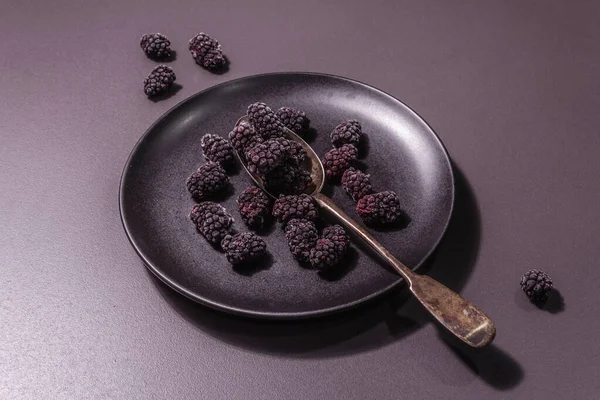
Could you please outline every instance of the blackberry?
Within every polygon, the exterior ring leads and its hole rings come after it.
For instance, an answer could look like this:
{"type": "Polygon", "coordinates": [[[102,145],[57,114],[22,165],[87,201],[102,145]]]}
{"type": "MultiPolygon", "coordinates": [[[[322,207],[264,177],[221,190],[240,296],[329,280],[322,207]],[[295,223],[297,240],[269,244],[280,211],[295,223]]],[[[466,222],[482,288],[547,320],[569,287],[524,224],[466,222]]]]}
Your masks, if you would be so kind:
{"type": "Polygon", "coordinates": [[[358,155],[358,151],[356,147],[352,145],[346,144],[339,148],[335,148],[328,151],[323,158],[323,166],[324,166],[327,178],[334,180],[340,177],[346,169],[350,167],[353,161],[355,161],[358,155]]]}
{"type": "Polygon", "coordinates": [[[285,229],[285,233],[290,251],[295,259],[301,262],[309,262],[310,252],[315,245],[318,238],[318,233],[314,223],[304,219],[291,219],[288,223],[285,229]]]}
{"type": "Polygon", "coordinates": [[[314,247],[311,249],[309,259],[312,266],[317,269],[321,270],[325,270],[330,268],[336,265],[340,261],[341,257],[338,253],[335,243],[331,240],[326,238],[319,238],[314,247]]]}
{"type": "Polygon", "coordinates": [[[169,57],[171,55],[170,42],[166,36],[157,32],[152,34],[144,34],[141,38],[140,45],[144,52],[149,58],[156,59],[160,59],[169,57]]]}
{"type": "Polygon", "coordinates": [[[358,145],[360,138],[362,134],[362,128],[360,123],[356,120],[348,120],[337,125],[331,133],[330,138],[332,145],[337,148],[342,146],[345,144],[358,145]]]}
{"type": "Polygon", "coordinates": [[[385,191],[366,195],[359,200],[356,207],[356,211],[366,224],[371,225],[381,225],[393,223],[395,221],[401,216],[402,212],[400,205],[400,200],[397,194],[392,191],[385,191]]]}
{"type": "Polygon", "coordinates": [[[303,192],[309,187],[312,182],[312,179],[309,171],[294,164],[286,163],[276,167],[271,171],[265,175],[263,180],[266,188],[270,193],[278,195],[281,194],[286,195],[295,194],[299,194],[303,192]]]}
{"type": "Polygon", "coordinates": [[[253,147],[246,152],[247,165],[250,172],[263,175],[272,170],[286,160],[289,148],[287,144],[287,140],[270,139],[253,147]]]}
{"type": "Polygon", "coordinates": [[[322,236],[323,238],[331,240],[334,243],[337,255],[341,259],[345,254],[350,244],[350,240],[345,230],[342,226],[336,224],[327,227],[323,229],[322,236]]]}
{"type": "Polygon", "coordinates": [[[298,195],[280,196],[275,202],[273,208],[273,215],[281,223],[285,224],[290,220],[295,218],[300,219],[305,219],[311,221],[317,220],[318,214],[318,210],[316,202],[312,197],[306,194],[302,194],[298,195]]]}
{"type": "Polygon", "coordinates": [[[228,141],[220,136],[215,134],[205,134],[201,139],[201,145],[205,158],[218,163],[224,167],[233,164],[235,161],[233,150],[228,141]]]}
{"type": "Polygon", "coordinates": [[[256,187],[249,187],[241,193],[237,200],[238,210],[242,219],[247,226],[255,229],[264,227],[266,222],[269,218],[271,213],[271,208],[272,202],[270,197],[262,190],[256,187]]]}
{"type": "Polygon", "coordinates": [[[233,220],[232,216],[228,213],[224,207],[219,204],[209,201],[205,201],[194,206],[190,214],[190,218],[196,226],[196,228],[211,244],[219,244],[226,235],[231,233],[232,229],[233,220]]]}
{"type": "Polygon", "coordinates": [[[149,97],[156,96],[165,93],[169,90],[173,83],[176,79],[176,76],[172,68],[164,65],[159,65],[152,70],[149,75],[145,78],[143,82],[144,88],[144,93],[149,97]]]}
{"type": "Polygon", "coordinates": [[[216,193],[226,188],[229,183],[229,179],[224,170],[218,163],[212,161],[208,161],[189,177],[186,183],[187,188],[194,198],[201,199],[205,197],[216,193]]]}
{"type": "Polygon", "coordinates": [[[296,164],[300,164],[304,162],[308,157],[307,152],[301,144],[292,140],[282,139],[287,141],[288,145],[287,147],[288,151],[288,159],[289,159],[296,164]]]}
{"type": "Polygon", "coordinates": [[[522,278],[520,284],[523,291],[531,301],[536,304],[543,304],[548,298],[553,286],[552,279],[545,273],[538,270],[532,269],[525,274],[522,278]]]}
{"type": "Polygon", "coordinates": [[[229,141],[231,145],[237,152],[243,156],[245,156],[245,152],[249,149],[264,141],[264,140],[252,127],[249,122],[245,121],[241,121],[229,134],[229,141]]]}
{"type": "Polygon", "coordinates": [[[284,135],[284,125],[270,108],[265,103],[257,102],[248,106],[247,114],[251,123],[257,132],[266,139],[281,137],[284,135]]]}
{"type": "Polygon", "coordinates": [[[276,113],[276,115],[283,124],[287,128],[298,134],[301,134],[308,129],[310,121],[305,112],[288,107],[281,107],[276,113]]]}
{"type": "Polygon", "coordinates": [[[226,235],[221,242],[221,247],[225,252],[227,260],[234,265],[243,264],[261,257],[266,254],[266,244],[263,239],[253,233],[247,232],[230,235],[226,235]]]}
{"type": "Polygon", "coordinates": [[[220,45],[217,40],[210,37],[204,33],[200,33],[189,40],[188,48],[192,56],[197,64],[211,71],[218,70],[224,67],[226,63],[226,60],[224,56],[220,45]]]}
{"type": "Polygon", "coordinates": [[[372,193],[372,186],[370,180],[370,175],[369,175],[351,167],[344,172],[342,176],[342,184],[344,188],[350,197],[356,202],[366,195],[372,193]]]}

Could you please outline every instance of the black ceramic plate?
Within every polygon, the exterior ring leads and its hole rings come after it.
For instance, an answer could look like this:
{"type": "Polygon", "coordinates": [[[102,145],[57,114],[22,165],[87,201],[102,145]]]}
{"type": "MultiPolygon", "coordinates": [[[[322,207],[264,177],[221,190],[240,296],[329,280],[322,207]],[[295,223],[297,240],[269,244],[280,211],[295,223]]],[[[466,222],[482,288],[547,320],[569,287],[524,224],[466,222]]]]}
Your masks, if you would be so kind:
{"type": "MultiPolygon", "coordinates": [[[[408,218],[403,224],[382,231],[372,230],[378,240],[409,267],[416,268],[431,254],[444,234],[452,211],[454,192],[452,169],[446,151],[434,132],[415,112],[388,94],[362,83],[334,76],[302,73],[278,73],[248,77],[220,84],[188,98],[169,111],[150,127],[135,147],[125,167],[120,188],[120,208],[124,227],[134,248],[152,272],[171,288],[198,302],[220,310],[249,316],[271,318],[299,318],[326,314],[352,307],[382,294],[402,281],[356,244],[344,263],[345,269],[336,275],[323,277],[313,270],[300,267],[290,254],[281,226],[274,226],[264,236],[270,255],[266,261],[249,270],[231,268],[222,253],[210,246],[196,230],[188,216],[194,203],[185,187],[186,178],[204,161],[200,147],[200,137],[206,133],[215,133],[225,137],[251,102],[262,101],[274,108],[289,106],[306,111],[315,130],[309,141],[319,155],[330,149],[329,133],[342,120],[354,118],[361,121],[366,138],[360,150],[361,163],[370,174],[376,190],[395,190],[399,195],[408,218]]],[[[219,200],[234,215],[237,230],[247,230],[238,214],[235,202],[237,195],[252,182],[239,168],[231,177],[233,190],[219,200]]],[[[338,185],[326,191],[349,215],[360,221],[354,209],[354,203],[338,185]]]]}

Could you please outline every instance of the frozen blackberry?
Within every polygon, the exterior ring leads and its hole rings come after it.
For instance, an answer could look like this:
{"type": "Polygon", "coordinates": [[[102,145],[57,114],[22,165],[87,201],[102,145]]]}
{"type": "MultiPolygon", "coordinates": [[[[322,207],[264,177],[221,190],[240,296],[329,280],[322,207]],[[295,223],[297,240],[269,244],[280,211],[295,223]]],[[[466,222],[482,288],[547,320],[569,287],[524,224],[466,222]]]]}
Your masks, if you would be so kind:
{"type": "Polygon", "coordinates": [[[228,235],[223,238],[221,242],[221,247],[225,252],[227,260],[234,265],[243,264],[258,259],[266,254],[266,244],[263,239],[253,233],[247,232],[243,232],[232,235],[228,235]]]}
{"type": "Polygon", "coordinates": [[[141,38],[140,45],[144,52],[149,58],[156,59],[160,59],[169,57],[171,55],[170,42],[166,36],[157,32],[152,34],[144,34],[141,38]]]}
{"type": "Polygon", "coordinates": [[[176,76],[172,68],[164,65],[159,65],[153,69],[149,75],[145,78],[143,82],[144,88],[144,93],[149,97],[156,96],[165,93],[169,90],[173,83],[176,79],[176,76]]]}
{"type": "Polygon", "coordinates": [[[290,220],[295,218],[300,219],[305,219],[311,221],[317,220],[318,214],[318,210],[316,202],[312,197],[306,194],[301,194],[299,195],[294,195],[282,196],[275,201],[273,208],[273,216],[281,223],[285,224],[290,220]]]}
{"type": "Polygon", "coordinates": [[[255,229],[259,229],[264,227],[271,214],[271,210],[272,202],[270,197],[262,190],[256,187],[249,187],[241,193],[237,200],[238,210],[244,223],[251,228],[255,229]]]}
{"type": "Polygon", "coordinates": [[[287,141],[288,145],[288,159],[294,163],[299,165],[305,161],[308,156],[306,150],[302,146],[302,145],[295,141],[283,139],[287,141]]]}
{"type": "Polygon", "coordinates": [[[260,143],[250,149],[246,153],[247,165],[250,172],[264,175],[286,160],[288,155],[289,145],[287,144],[288,140],[269,139],[262,143],[260,143]]]}
{"type": "Polygon", "coordinates": [[[225,167],[234,163],[235,159],[232,147],[227,140],[220,136],[215,134],[205,134],[201,139],[201,145],[204,155],[208,160],[216,162],[225,167]]]}
{"type": "Polygon", "coordinates": [[[322,236],[323,238],[331,240],[334,243],[337,254],[340,259],[345,255],[350,244],[350,240],[345,230],[342,226],[336,224],[327,227],[323,229],[322,236]]]}
{"type": "Polygon", "coordinates": [[[271,171],[265,175],[263,180],[266,188],[270,193],[277,195],[284,194],[282,195],[298,194],[302,193],[310,186],[312,179],[309,171],[299,166],[292,163],[286,163],[276,167],[271,171]]]}
{"type": "Polygon", "coordinates": [[[301,262],[309,262],[310,251],[315,245],[318,238],[318,233],[314,223],[304,219],[291,219],[286,226],[285,233],[290,251],[295,259],[301,262]]]}
{"type": "Polygon", "coordinates": [[[274,138],[283,136],[284,132],[284,125],[270,108],[265,103],[257,102],[248,106],[247,114],[251,123],[257,132],[266,139],[274,138]]]}
{"type": "Polygon", "coordinates": [[[402,212],[400,205],[400,200],[397,194],[392,191],[377,192],[379,193],[365,195],[359,200],[356,207],[356,211],[366,224],[371,225],[383,225],[393,223],[401,216],[402,212]]]}
{"type": "Polygon", "coordinates": [[[288,107],[282,107],[276,112],[276,116],[280,119],[284,126],[296,133],[301,134],[308,129],[310,121],[305,112],[288,107]]]}
{"type": "Polygon", "coordinates": [[[249,149],[264,141],[264,140],[252,127],[249,122],[245,121],[241,121],[229,134],[229,141],[231,145],[240,155],[245,156],[245,152],[249,149]]]}
{"type": "Polygon", "coordinates": [[[342,146],[345,144],[349,144],[357,146],[360,140],[362,133],[362,129],[361,125],[358,121],[354,120],[348,120],[337,125],[331,133],[330,138],[332,145],[337,148],[342,146]]]}
{"type": "Polygon", "coordinates": [[[192,56],[197,64],[211,71],[218,70],[224,67],[226,63],[226,60],[224,56],[220,45],[217,40],[210,37],[204,33],[200,33],[189,40],[188,48],[192,56]]]}
{"type": "Polygon", "coordinates": [[[316,243],[315,246],[311,249],[309,259],[312,266],[317,269],[322,270],[328,269],[336,265],[341,259],[335,244],[331,239],[323,238],[319,238],[316,243]]]}
{"type": "Polygon", "coordinates": [[[327,178],[334,180],[340,177],[346,169],[350,167],[353,161],[355,161],[358,155],[358,151],[354,145],[345,144],[339,148],[335,148],[328,151],[323,158],[323,164],[327,178]]]}
{"type": "Polygon", "coordinates": [[[228,213],[224,207],[219,204],[209,201],[205,201],[194,206],[190,214],[190,218],[196,226],[196,228],[211,244],[219,244],[226,235],[231,233],[232,229],[233,220],[232,216],[228,213]]]}
{"type": "Polygon", "coordinates": [[[350,197],[356,202],[363,197],[368,194],[372,194],[372,186],[370,180],[370,175],[369,175],[351,167],[344,172],[342,176],[342,184],[344,188],[350,197]]]}
{"type": "Polygon", "coordinates": [[[552,279],[545,273],[538,270],[532,269],[525,274],[522,278],[520,284],[523,291],[532,302],[538,304],[543,304],[548,298],[553,286],[552,279]]]}
{"type": "Polygon", "coordinates": [[[189,177],[186,183],[187,188],[194,198],[198,199],[202,199],[207,196],[214,194],[226,188],[229,184],[229,179],[224,170],[218,163],[212,161],[208,161],[189,177]]]}

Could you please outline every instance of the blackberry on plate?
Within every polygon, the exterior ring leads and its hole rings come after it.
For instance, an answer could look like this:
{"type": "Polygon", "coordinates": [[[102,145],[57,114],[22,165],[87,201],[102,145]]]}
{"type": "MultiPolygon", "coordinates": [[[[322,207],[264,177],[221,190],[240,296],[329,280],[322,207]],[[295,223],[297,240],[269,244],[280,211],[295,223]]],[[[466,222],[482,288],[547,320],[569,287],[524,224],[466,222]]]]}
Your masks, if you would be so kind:
{"type": "Polygon", "coordinates": [[[251,228],[259,229],[264,227],[271,214],[271,207],[272,203],[271,199],[262,189],[255,187],[249,187],[240,194],[237,200],[238,210],[244,223],[251,228]]]}
{"type": "Polygon", "coordinates": [[[291,219],[286,226],[285,233],[290,251],[295,259],[301,262],[309,262],[310,252],[315,245],[318,238],[318,233],[314,223],[304,219],[291,219]]]}
{"type": "Polygon", "coordinates": [[[264,175],[286,160],[288,153],[289,146],[287,144],[287,140],[270,139],[249,149],[246,153],[247,165],[250,172],[264,175]]]}
{"type": "Polygon", "coordinates": [[[149,97],[156,96],[165,93],[169,90],[176,79],[176,75],[171,67],[164,65],[159,65],[153,69],[143,82],[144,88],[144,93],[149,97]]]}
{"type": "Polygon", "coordinates": [[[325,238],[319,238],[316,243],[315,246],[311,249],[309,259],[312,266],[319,270],[325,270],[337,265],[341,258],[335,244],[332,240],[325,238]]]}
{"type": "Polygon", "coordinates": [[[265,103],[257,102],[248,106],[247,113],[250,122],[258,133],[266,139],[280,137],[284,135],[284,125],[270,108],[265,103]]]}
{"type": "Polygon", "coordinates": [[[214,194],[228,187],[229,183],[229,179],[224,170],[218,163],[212,161],[208,161],[189,177],[186,184],[188,190],[195,199],[202,199],[207,196],[214,194]]]}
{"type": "Polygon", "coordinates": [[[348,120],[337,125],[331,133],[330,138],[332,145],[337,148],[342,146],[346,144],[358,145],[362,134],[362,128],[360,123],[356,120],[348,120]]]}
{"type": "Polygon", "coordinates": [[[234,265],[243,264],[258,259],[266,254],[266,244],[264,240],[253,233],[246,232],[230,235],[226,235],[221,242],[221,247],[225,252],[227,260],[234,265]]]}
{"type": "Polygon", "coordinates": [[[284,194],[282,195],[298,194],[302,193],[309,187],[312,182],[312,179],[309,171],[297,165],[288,163],[284,164],[278,166],[264,176],[263,179],[266,189],[271,193],[277,195],[284,194]]]}
{"type": "Polygon", "coordinates": [[[532,269],[525,274],[522,278],[520,284],[523,291],[531,301],[536,304],[543,304],[548,298],[553,286],[552,279],[544,272],[534,269],[532,269]]]}
{"type": "Polygon", "coordinates": [[[305,112],[293,108],[287,107],[281,107],[276,113],[276,115],[283,124],[287,128],[298,134],[302,134],[309,126],[310,121],[305,112]]]}
{"type": "Polygon", "coordinates": [[[316,201],[310,196],[306,194],[302,194],[298,195],[280,196],[275,202],[273,208],[273,216],[280,222],[284,224],[294,218],[312,221],[316,220],[318,216],[318,210],[316,201]]]}
{"type": "Polygon", "coordinates": [[[393,223],[401,216],[402,212],[400,205],[400,200],[397,194],[392,191],[385,191],[363,196],[358,202],[356,207],[356,211],[366,224],[371,225],[381,225],[393,223]]]}
{"type": "Polygon", "coordinates": [[[327,178],[332,179],[336,179],[340,177],[346,169],[350,168],[351,164],[357,159],[358,151],[356,147],[352,145],[346,144],[339,148],[335,148],[328,151],[323,158],[323,164],[327,178]]]}
{"type": "Polygon", "coordinates": [[[226,60],[223,54],[221,46],[216,39],[212,38],[205,33],[199,33],[189,40],[188,48],[192,56],[197,64],[209,70],[213,71],[218,70],[224,67],[226,63],[226,60]]]}
{"type": "Polygon", "coordinates": [[[205,157],[211,161],[217,162],[224,167],[233,164],[235,160],[233,149],[227,140],[220,136],[215,134],[205,134],[201,139],[201,146],[205,157]]]}
{"type": "Polygon", "coordinates": [[[209,201],[205,201],[194,206],[190,214],[190,218],[195,225],[197,230],[212,244],[219,244],[224,237],[232,232],[233,217],[228,213],[224,207],[219,204],[209,201]]]}
{"type": "Polygon", "coordinates": [[[337,254],[340,259],[346,252],[350,244],[350,240],[345,230],[342,226],[336,224],[327,227],[323,229],[322,236],[323,238],[331,240],[334,243],[337,254]]]}
{"type": "Polygon", "coordinates": [[[251,148],[264,141],[264,140],[252,127],[249,122],[245,121],[241,121],[229,134],[229,141],[231,145],[240,155],[245,156],[245,152],[251,148]]]}
{"type": "Polygon", "coordinates": [[[350,167],[343,173],[342,178],[342,185],[350,197],[356,202],[363,197],[368,194],[372,194],[372,186],[370,180],[370,175],[362,172],[352,167],[350,167]]]}
{"type": "Polygon", "coordinates": [[[170,42],[168,38],[164,35],[160,33],[153,33],[151,34],[144,34],[141,38],[140,45],[144,52],[149,58],[158,59],[166,58],[171,55],[170,42]]]}

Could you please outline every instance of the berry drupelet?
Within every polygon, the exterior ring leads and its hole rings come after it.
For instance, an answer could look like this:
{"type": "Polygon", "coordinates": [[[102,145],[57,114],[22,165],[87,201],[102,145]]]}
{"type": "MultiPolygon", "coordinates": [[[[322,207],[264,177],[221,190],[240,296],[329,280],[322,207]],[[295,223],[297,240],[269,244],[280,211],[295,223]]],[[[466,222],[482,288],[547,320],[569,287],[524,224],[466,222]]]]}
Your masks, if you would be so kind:
{"type": "Polygon", "coordinates": [[[314,247],[311,249],[309,258],[311,265],[315,268],[319,270],[326,270],[336,265],[340,261],[340,257],[337,249],[335,244],[332,240],[325,238],[319,238],[314,247]]]}
{"type": "Polygon", "coordinates": [[[351,164],[357,159],[358,151],[356,147],[352,145],[346,144],[339,148],[335,148],[328,151],[323,158],[323,164],[327,178],[334,180],[340,177],[346,169],[350,168],[351,164]]]}
{"type": "Polygon", "coordinates": [[[351,167],[344,172],[342,176],[342,185],[350,197],[356,202],[366,195],[372,193],[372,186],[370,180],[370,175],[369,175],[351,167]]]}
{"type": "Polygon", "coordinates": [[[276,115],[283,124],[287,128],[298,134],[301,134],[307,130],[309,126],[310,121],[305,112],[288,107],[281,107],[276,113],[276,115]]]}
{"type": "Polygon", "coordinates": [[[290,251],[295,259],[301,262],[309,262],[310,252],[315,245],[318,238],[318,233],[314,223],[304,219],[291,219],[286,226],[285,233],[290,251]]]}
{"type": "Polygon", "coordinates": [[[176,76],[172,68],[164,65],[159,65],[153,69],[143,82],[144,88],[144,93],[149,97],[157,96],[167,92],[171,87],[176,78],[176,76]]]}
{"type": "Polygon", "coordinates": [[[266,139],[282,137],[284,133],[284,125],[270,108],[265,103],[257,102],[248,106],[247,113],[250,122],[258,133],[266,139]]]}
{"type": "Polygon", "coordinates": [[[246,153],[247,165],[250,172],[264,175],[285,161],[288,156],[289,145],[287,144],[288,140],[270,139],[249,149],[246,153]]]}
{"type": "Polygon", "coordinates": [[[323,229],[322,236],[323,238],[331,240],[334,243],[338,259],[341,259],[345,254],[350,244],[350,240],[345,230],[342,226],[336,224],[327,227],[323,229]]]}
{"type": "Polygon", "coordinates": [[[305,191],[309,187],[312,182],[312,179],[309,171],[293,164],[288,163],[277,166],[271,171],[265,175],[263,180],[266,188],[269,192],[275,195],[283,194],[284,195],[299,194],[305,191]]]}
{"type": "Polygon", "coordinates": [[[221,46],[218,41],[210,37],[205,33],[199,33],[189,40],[188,48],[192,56],[197,64],[209,70],[214,71],[218,70],[224,67],[226,63],[226,60],[223,54],[221,46]]]}
{"type": "Polygon", "coordinates": [[[212,161],[208,161],[189,177],[186,184],[188,190],[194,198],[199,200],[205,197],[221,191],[229,186],[229,179],[226,174],[224,169],[217,163],[212,161]]]}
{"type": "Polygon", "coordinates": [[[232,232],[232,228],[233,220],[232,216],[228,213],[224,207],[219,204],[209,201],[205,201],[194,206],[190,214],[190,218],[195,225],[197,230],[212,244],[219,244],[224,237],[232,232]]]}
{"type": "Polygon", "coordinates": [[[402,212],[400,205],[400,200],[397,194],[392,191],[385,191],[366,195],[359,200],[356,207],[356,211],[366,224],[374,226],[381,225],[390,224],[394,222],[401,216],[402,212]]]}
{"type": "Polygon", "coordinates": [[[234,265],[244,264],[248,262],[253,261],[265,255],[266,253],[266,244],[263,239],[252,233],[246,232],[230,235],[226,235],[221,242],[221,247],[225,252],[227,260],[234,265]]]}
{"type": "Polygon", "coordinates": [[[273,208],[273,216],[281,223],[285,224],[292,219],[296,218],[299,219],[305,219],[311,221],[315,221],[318,216],[318,211],[317,204],[313,197],[306,194],[301,194],[299,195],[294,195],[282,196],[275,201],[273,208]]]}
{"type": "Polygon", "coordinates": [[[338,124],[330,134],[330,139],[333,146],[337,148],[342,146],[345,144],[351,144],[357,146],[360,140],[362,133],[362,128],[360,123],[356,120],[349,120],[338,124]]]}
{"type": "Polygon", "coordinates": [[[263,228],[271,215],[272,202],[270,197],[261,189],[256,187],[249,187],[241,193],[237,200],[238,210],[244,223],[249,227],[255,229],[263,228]]]}
{"type": "Polygon", "coordinates": [[[220,136],[215,134],[205,134],[201,139],[201,146],[205,157],[210,161],[216,162],[225,167],[233,164],[235,160],[233,149],[227,140],[220,136]]]}
{"type": "Polygon", "coordinates": [[[144,34],[141,38],[140,45],[144,52],[149,58],[156,59],[161,59],[169,57],[171,55],[170,42],[168,38],[164,35],[159,33],[155,33],[151,34],[144,34]]]}
{"type": "Polygon", "coordinates": [[[231,145],[240,155],[245,156],[245,152],[251,148],[264,141],[264,140],[252,127],[249,122],[245,121],[241,121],[229,134],[229,141],[231,145]]]}
{"type": "Polygon", "coordinates": [[[523,276],[520,283],[522,290],[533,303],[541,305],[547,300],[553,287],[552,279],[545,273],[538,270],[532,269],[523,276]]]}

